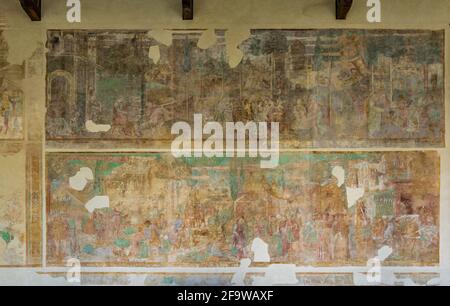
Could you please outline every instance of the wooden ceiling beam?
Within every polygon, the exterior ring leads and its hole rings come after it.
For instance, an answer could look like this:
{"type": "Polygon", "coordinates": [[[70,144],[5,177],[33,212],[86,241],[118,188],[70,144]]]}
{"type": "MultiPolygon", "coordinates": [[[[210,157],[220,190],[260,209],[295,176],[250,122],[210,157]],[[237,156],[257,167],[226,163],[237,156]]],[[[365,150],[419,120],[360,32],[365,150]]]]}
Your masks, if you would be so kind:
{"type": "Polygon", "coordinates": [[[41,21],[41,0],[19,0],[22,7],[32,21],[41,21]]]}
{"type": "Polygon", "coordinates": [[[345,20],[350,9],[351,9],[353,2],[353,0],[336,0],[336,19],[343,20],[345,20]]]}
{"type": "Polygon", "coordinates": [[[193,16],[194,8],[193,9],[194,4],[194,0],[182,0],[182,16],[183,20],[193,20],[193,16]]]}

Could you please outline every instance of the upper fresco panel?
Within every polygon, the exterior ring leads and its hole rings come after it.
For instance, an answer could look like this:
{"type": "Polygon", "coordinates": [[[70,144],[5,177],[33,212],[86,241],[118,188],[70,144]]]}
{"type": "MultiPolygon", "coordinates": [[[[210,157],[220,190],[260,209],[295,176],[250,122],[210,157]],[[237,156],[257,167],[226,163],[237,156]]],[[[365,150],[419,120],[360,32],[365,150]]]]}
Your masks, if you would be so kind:
{"type": "Polygon", "coordinates": [[[287,149],[305,148],[394,147],[443,147],[445,131],[444,114],[444,31],[425,30],[326,30],[251,30],[250,35],[235,47],[227,35],[227,31],[216,31],[211,43],[206,48],[202,31],[172,31],[164,40],[148,31],[119,31],[55,30],[48,31],[46,136],[50,146],[82,144],[88,147],[123,147],[170,148],[172,124],[179,121],[193,122],[194,114],[202,114],[205,121],[232,122],[280,122],[280,147],[287,149]]]}

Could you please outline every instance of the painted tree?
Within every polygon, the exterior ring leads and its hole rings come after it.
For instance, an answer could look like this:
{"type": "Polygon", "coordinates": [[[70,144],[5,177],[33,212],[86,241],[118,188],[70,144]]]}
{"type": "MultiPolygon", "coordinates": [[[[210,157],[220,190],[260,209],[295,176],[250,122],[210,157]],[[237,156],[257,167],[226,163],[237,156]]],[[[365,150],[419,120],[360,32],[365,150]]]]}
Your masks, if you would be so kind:
{"type": "Polygon", "coordinates": [[[416,62],[422,64],[423,68],[424,80],[424,86],[426,91],[428,91],[429,85],[428,87],[429,71],[429,65],[443,62],[443,47],[442,43],[443,39],[442,34],[438,32],[432,32],[431,34],[416,41],[417,45],[414,48],[414,54],[416,62]]]}
{"type": "Polygon", "coordinates": [[[145,79],[145,74],[151,64],[148,55],[148,48],[146,49],[145,39],[139,35],[136,35],[130,39],[127,39],[119,43],[113,45],[107,49],[99,49],[98,52],[104,52],[104,54],[99,54],[98,59],[102,60],[100,64],[110,76],[118,78],[127,78],[132,83],[140,84],[139,85],[141,96],[141,119],[142,121],[145,109],[145,92],[146,88],[145,79]]]}
{"type": "Polygon", "coordinates": [[[366,35],[366,45],[365,60],[369,66],[374,65],[378,62],[378,57],[381,55],[394,59],[397,59],[406,54],[406,45],[404,37],[401,35],[389,35],[366,35]]]}
{"type": "MultiPolygon", "coordinates": [[[[342,31],[335,30],[337,31],[328,31],[326,35],[327,36],[321,35],[320,31],[318,33],[314,50],[313,65],[313,69],[316,71],[320,71],[327,66],[328,70],[328,111],[326,115],[327,121],[328,126],[331,127],[332,123],[332,80],[333,64],[341,59],[341,47],[338,41],[339,36],[342,35],[342,31]]],[[[317,85],[316,88],[317,91],[317,85]]]]}

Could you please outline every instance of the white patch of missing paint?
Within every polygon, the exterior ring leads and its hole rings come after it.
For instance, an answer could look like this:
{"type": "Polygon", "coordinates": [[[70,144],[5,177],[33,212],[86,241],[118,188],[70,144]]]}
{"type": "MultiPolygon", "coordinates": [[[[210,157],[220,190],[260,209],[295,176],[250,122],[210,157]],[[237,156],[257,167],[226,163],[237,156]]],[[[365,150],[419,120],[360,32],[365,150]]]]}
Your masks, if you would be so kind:
{"type": "Polygon", "coordinates": [[[248,269],[251,263],[251,261],[249,258],[245,258],[240,260],[240,265],[239,267],[233,276],[232,281],[231,279],[231,284],[235,286],[243,286],[245,285],[244,280],[248,269]]]}
{"type": "MultiPolygon", "coordinates": [[[[285,285],[294,285],[299,283],[299,282],[296,276],[296,264],[273,264],[266,267],[264,276],[253,276],[252,286],[262,286],[285,285]]],[[[268,251],[268,245],[261,238],[255,238],[252,243],[251,250],[254,254],[254,262],[270,262],[270,257],[268,251]]],[[[240,260],[240,264],[231,281],[231,285],[243,286],[245,285],[244,280],[247,272],[252,261],[248,258],[240,260]]]]}
{"type": "Polygon", "coordinates": [[[241,43],[250,37],[251,33],[249,29],[229,29],[225,34],[226,46],[226,50],[228,58],[229,65],[232,69],[238,66],[242,60],[244,55],[243,51],[238,48],[241,43]]]}
{"type": "Polygon", "coordinates": [[[69,178],[69,184],[71,188],[76,190],[78,191],[82,191],[85,187],[87,184],[89,180],[93,180],[93,173],[91,169],[87,167],[82,167],[75,175],[69,178]]]}
{"type": "Polygon", "coordinates": [[[270,256],[268,252],[268,244],[264,242],[261,238],[255,238],[252,243],[251,250],[252,251],[254,255],[253,262],[270,262],[270,256]]]}
{"type": "Polygon", "coordinates": [[[85,208],[91,213],[96,209],[108,208],[109,206],[109,196],[96,196],[90,200],[86,203],[85,208]]]}
{"type": "Polygon", "coordinates": [[[358,201],[359,200],[363,197],[365,193],[365,189],[363,188],[356,188],[346,187],[347,198],[348,208],[350,208],[354,206],[358,201]]]}
{"type": "Polygon", "coordinates": [[[159,62],[160,58],[160,50],[159,46],[152,46],[149,48],[149,52],[148,54],[149,58],[153,60],[154,64],[157,64],[159,62]]]}
{"type": "Polygon", "coordinates": [[[241,50],[237,48],[232,48],[234,49],[229,49],[228,55],[229,59],[229,64],[230,68],[234,68],[238,66],[242,60],[244,55],[242,51],[241,50]]]}
{"type": "Polygon", "coordinates": [[[95,133],[102,132],[106,132],[110,130],[111,129],[111,125],[105,124],[97,124],[92,121],[93,120],[90,120],[86,121],[86,129],[90,132],[95,133]]]}
{"type": "Polygon", "coordinates": [[[341,166],[337,166],[332,169],[332,174],[338,181],[337,185],[340,187],[344,184],[345,180],[345,171],[341,166]]]}
{"type": "Polygon", "coordinates": [[[357,272],[353,273],[353,280],[355,285],[360,286],[381,285],[385,285],[392,286],[401,284],[404,286],[418,286],[411,278],[398,278],[394,272],[382,268],[382,264],[393,252],[392,248],[388,246],[384,246],[377,251],[377,256],[368,260],[367,264],[368,270],[367,274],[357,272]]]}
{"type": "Polygon", "coordinates": [[[198,41],[197,46],[198,48],[203,49],[207,49],[213,46],[217,41],[217,37],[214,29],[209,29],[211,30],[204,31],[198,41]]]}
{"type": "Polygon", "coordinates": [[[389,257],[392,254],[393,250],[391,247],[387,246],[383,246],[383,247],[379,249],[377,253],[378,257],[381,261],[383,261],[389,257]]]}
{"type": "Polygon", "coordinates": [[[148,36],[152,37],[154,39],[160,43],[166,45],[166,46],[170,46],[172,43],[173,38],[172,33],[172,31],[166,30],[153,30],[148,32],[148,36]]]}

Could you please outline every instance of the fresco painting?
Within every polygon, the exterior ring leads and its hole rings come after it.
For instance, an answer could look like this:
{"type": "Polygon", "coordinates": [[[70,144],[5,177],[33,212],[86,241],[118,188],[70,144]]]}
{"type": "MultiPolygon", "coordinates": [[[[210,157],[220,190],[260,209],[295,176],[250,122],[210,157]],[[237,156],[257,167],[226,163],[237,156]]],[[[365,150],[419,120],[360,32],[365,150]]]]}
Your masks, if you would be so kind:
{"type": "MultiPolygon", "coordinates": [[[[238,45],[244,58],[231,69],[225,30],[215,30],[216,42],[206,48],[197,46],[204,31],[171,31],[172,42],[161,42],[146,30],[49,30],[47,43],[45,145],[41,143],[41,123],[29,121],[26,139],[24,118],[44,115],[38,103],[31,103],[25,116],[24,78],[44,76],[43,46],[21,65],[8,63],[9,46],[0,32],[0,170],[0,212],[0,266],[64,266],[68,258],[79,258],[83,266],[192,267],[237,267],[242,259],[257,257],[252,244],[257,237],[267,246],[268,261],[254,265],[289,264],[300,266],[364,266],[384,246],[392,247],[392,253],[382,264],[389,266],[434,266],[439,264],[440,156],[434,151],[393,151],[397,148],[440,148],[445,146],[444,97],[444,31],[420,30],[250,30],[250,36],[238,45]],[[183,121],[193,124],[194,114],[202,114],[204,121],[229,122],[280,122],[280,165],[274,169],[261,169],[259,158],[175,158],[169,153],[172,123],[183,121]],[[303,151],[297,149],[347,149],[346,153],[303,151]],[[387,148],[392,151],[363,152],[364,148],[387,148]],[[99,148],[109,148],[108,153],[93,152],[99,148]],[[65,152],[50,152],[55,147],[65,152]]],[[[140,280],[147,285],[229,285],[233,274],[155,274],[131,275],[94,273],[83,275],[85,284],[133,284],[140,280]]],[[[297,273],[298,285],[354,285],[353,274],[297,273]]],[[[415,273],[397,275],[400,279],[426,285],[434,275],[415,273]]],[[[263,274],[249,273],[242,281],[247,285],[263,274]]]]}
{"type": "Polygon", "coordinates": [[[0,266],[17,266],[25,264],[26,256],[26,233],[25,190],[25,176],[24,171],[20,172],[20,169],[25,169],[25,156],[23,150],[18,145],[11,145],[7,148],[0,146],[0,168],[5,170],[0,171],[0,190],[3,190],[0,194],[0,266]]]}
{"type": "Polygon", "coordinates": [[[366,265],[367,260],[376,256],[377,250],[386,245],[394,250],[383,265],[433,265],[439,263],[439,155],[434,152],[354,152],[350,153],[312,152],[308,153],[281,153],[279,167],[273,170],[261,169],[257,159],[197,158],[176,159],[169,153],[52,153],[47,155],[47,262],[52,265],[62,264],[66,258],[76,257],[88,265],[237,266],[241,258],[252,258],[252,241],[257,237],[267,243],[271,263],[290,263],[319,266],[340,265],[366,265]],[[81,170],[91,174],[82,177],[81,188],[74,188],[73,177],[80,179],[81,170]],[[102,197],[106,202],[97,201],[98,206],[88,206],[102,197]]]}
{"type": "MultiPolygon", "coordinates": [[[[5,31],[0,27],[0,170],[0,266],[40,265],[42,261],[42,208],[43,204],[42,191],[43,182],[42,175],[43,148],[42,143],[43,121],[39,120],[44,109],[40,109],[35,93],[39,91],[39,86],[31,86],[29,80],[44,76],[44,53],[43,44],[38,44],[30,56],[19,65],[10,63],[11,47],[7,42],[5,31]],[[26,110],[25,103],[25,96],[33,103],[26,110]],[[29,134],[25,135],[25,122],[27,118],[29,134]]],[[[45,82],[40,83],[44,86],[45,82]]]]}
{"type": "Polygon", "coordinates": [[[23,139],[23,126],[24,96],[21,86],[25,73],[24,65],[13,65],[8,62],[8,56],[9,48],[0,29],[0,140],[7,139],[23,139]]]}
{"type": "Polygon", "coordinates": [[[244,55],[237,67],[230,68],[224,31],[216,30],[217,42],[205,50],[197,46],[203,31],[174,31],[169,46],[159,42],[146,31],[115,31],[61,30],[48,32],[47,77],[47,141],[77,140],[97,146],[111,142],[115,148],[124,147],[124,140],[136,144],[147,141],[161,144],[171,140],[170,127],[176,121],[192,122],[193,113],[201,113],[207,121],[227,122],[252,121],[280,122],[280,139],[284,148],[414,147],[444,147],[444,32],[424,30],[334,30],[251,30],[251,35],[238,46],[244,55]],[[86,121],[112,127],[100,133],[93,133],[86,128],[86,121]],[[153,50],[157,50],[159,56],[155,58],[153,50]]]}

